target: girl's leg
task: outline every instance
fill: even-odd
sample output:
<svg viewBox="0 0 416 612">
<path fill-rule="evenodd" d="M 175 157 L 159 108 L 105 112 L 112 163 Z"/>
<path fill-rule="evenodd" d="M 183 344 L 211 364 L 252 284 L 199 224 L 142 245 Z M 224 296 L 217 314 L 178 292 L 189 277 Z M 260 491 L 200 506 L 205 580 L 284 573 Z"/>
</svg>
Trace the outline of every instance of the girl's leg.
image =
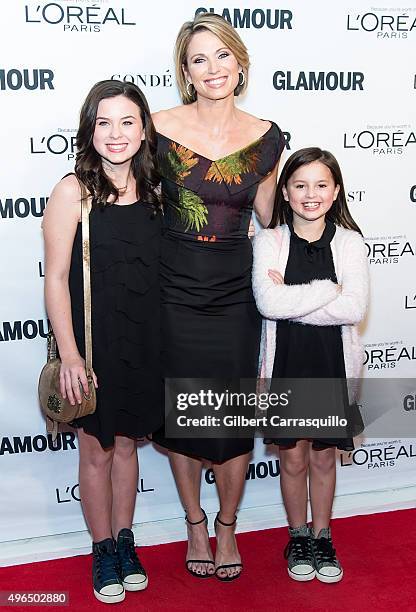
<svg viewBox="0 0 416 612">
<path fill-rule="evenodd" d="M 288 518 L 290 539 L 284 552 L 284 556 L 287 560 L 288 574 L 295 581 L 308 581 L 314 579 L 315 571 L 310 530 L 307 526 L 307 476 L 309 460 L 309 450 L 310 442 L 306 440 L 299 440 L 294 448 L 280 448 L 279 452 L 280 460 L 280 472 L 282 494 Z"/>
<path fill-rule="evenodd" d="M 305 525 L 307 521 L 307 475 L 309 460 L 309 450 L 310 442 L 307 440 L 299 440 L 294 448 L 289 448 L 280 447 L 279 451 L 280 463 L 280 479 L 282 495 L 290 528 L 296 528 Z"/>
<path fill-rule="evenodd" d="M 124 528 L 131 529 L 137 493 L 138 470 L 137 444 L 136 440 L 123 436 L 117 435 L 115 438 L 114 453 L 111 472 L 111 478 L 113 502 L 112 509 L 112 531 L 114 538 L 117 538 L 120 530 Z"/>
<path fill-rule="evenodd" d="M 231 564 L 236 563 L 237 567 L 231 568 L 223 569 L 218 572 L 219 578 L 229 577 L 233 577 L 241 573 L 241 567 L 238 566 L 241 562 L 234 531 L 234 525 L 222 525 L 221 522 L 231 524 L 235 521 L 237 508 L 241 498 L 249 459 L 249 454 L 247 453 L 224 462 L 220 464 L 214 464 L 213 466 L 220 502 L 220 509 L 216 523 L 217 546 L 215 563 L 217 567 L 226 564 Z"/>
<path fill-rule="evenodd" d="M 118 561 L 112 535 L 111 523 L 112 505 L 111 468 L 115 449 L 104 450 L 97 439 L 79 428 L 78 433 L 80 458 L 79 467 L 79 479 L 82 508 L 93 539 L 93 562 L 92 571 L 94 596 L 99 600 L 105 603 L 113 603 L 123 601 L 125 596 L 125 591 L 118 573 Z"/>
<path fill-rule="evenodd" d="M 321 450 L 313 450 L 311 446 L 309 453 L 309 486 L 313 527 L 316 534 L 319 534 L 321 529 L 328 528 L 331 516 L 335 488 L 336 474 L 335 447 Z"/>
<path fill-rule="evenodd" d="M 200 493 L 202 466 L 202 460 L 170 451 L 169 457 L 179 494 L 189 522 L 187 522 L 188 532 L 188 548 L 186 558 L 187 560 L 196 559 L 203 560 L 201 559 L 214 560 L 209 542 L 208 532 L 205 522 L 201 522 L 195 526 L 189 523 L 199 522 L 203 517 L 200 502 Z M 209 563 L 189 563 L 188 569 L 197 574 L 212 574 L 214 570 L 213 564 Z"/>
<path fill-rule="evenodd" d="M 147 575 L 137 556 L 134 543 L 134 535 L 131 529 L 137 494 L 138 468 L 137 447 L 137 441 L 126 436 L 117 435 L 115 439 L 114 454 L 111 475 L 113 496 L 112 519 L 112 532 L 117 542 L 116 546 L 119 564 L 119 570 L 125 590 L 130 591 L 137 591 L 145 589 L 148 584 Z"/>
<path fill-rule="evenodd" d="M 112 505 L 111 471 L 114 449 L 108 449 L 104 450 L 98 440 L 92 435 L 86 433 L 80 428 L 78 433 L 80 460 L 79 465 L 79 480 L 80 494 L 83 511 L 94 542 L 99 542 L 112 537 L 111 521 Z"/>
<path fill-rule="evenodd" d="M 343 576 L 343 571 L 332 544 L 331 531 L 329 527 L 334 495 L 336 476 L 335 448 L 314 451 L 311 447 L 310 452 L 310 479 L 309 483 L 314 535 L 312 542 L 315 569 L 318 580 L 327 583 L 334 583 L 340 581 Z"/>
</svg>

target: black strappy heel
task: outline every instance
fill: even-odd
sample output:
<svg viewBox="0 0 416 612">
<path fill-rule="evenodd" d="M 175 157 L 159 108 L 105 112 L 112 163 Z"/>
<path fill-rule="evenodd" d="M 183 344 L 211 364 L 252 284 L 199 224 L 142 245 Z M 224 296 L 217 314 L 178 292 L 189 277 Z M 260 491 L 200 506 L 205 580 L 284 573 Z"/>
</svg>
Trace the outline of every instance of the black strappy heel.
<svg viewBox="0 0 416 612">
<path fill-rule="evenodd" d="M 243 564 L 241 563 L 229 563 L 231 564 L 226 564 L 218 566 L 215 571 L 215 576 L 221 581 L 225 582 L 229 582 L 239 578 L 242 572 Z M 236 574 L 232 576 L 227 575 L 222 577 L 218 575 L 218 570 L 228 569 L 230 568 L 241 568 L 241 571 Z M 226 523 L 219 518 L 219 513 L 218 511 L 214 523 L 214 527 L 218 523 L 226 527 L 232 527 L 236 525 L 237 519 L 237 515 L 231 523 Z"/>
<path fill-rule="evenodd" d="M 190 559 L 185 562 L 187 571 L 193 576 L 200 578 L 208 578 L 214 575 L 214 573 L 211 574 L 207 572 L 204 574 L 198 573 L 190 568 L 189 564 L 198 563 L 210 564 L 215 566 L 214 561 L 207 559 L 202 560 L 198 559 Z M 193 526 L 198 525 L 204 522 L 207 527 L 208 520 L 207 516 L 204 510 L 201 508 L 203 514 L 203 518 L 200 520 L 195 522 L 191 522 L 186 515 L 185 520 L 188 524 Z"/>
</svg>

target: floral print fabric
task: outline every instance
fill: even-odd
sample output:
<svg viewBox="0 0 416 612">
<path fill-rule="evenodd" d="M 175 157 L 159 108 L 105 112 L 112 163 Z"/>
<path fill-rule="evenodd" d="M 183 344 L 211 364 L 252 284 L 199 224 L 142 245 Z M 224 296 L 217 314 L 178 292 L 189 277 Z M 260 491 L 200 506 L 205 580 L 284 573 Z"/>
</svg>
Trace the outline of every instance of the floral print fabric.
<svg viewBox="0 0 416 612">
<path fill-rule="evenodd" d="M 243 148 L 218 160 L 211 160 L 158 133 L 158 159 L 162 185 L 162 197 L 165 214 L 165 224 L 170 231 L 186 239 L 208 241 L 228 240 L 234 238 L 246 237 L 250 220 L 254 200 L 259 182 L 272 171 L 279 158 L 284 146 L 283 134 L 276 124 L 272 125 L 262 137 Z"/>
</svg>

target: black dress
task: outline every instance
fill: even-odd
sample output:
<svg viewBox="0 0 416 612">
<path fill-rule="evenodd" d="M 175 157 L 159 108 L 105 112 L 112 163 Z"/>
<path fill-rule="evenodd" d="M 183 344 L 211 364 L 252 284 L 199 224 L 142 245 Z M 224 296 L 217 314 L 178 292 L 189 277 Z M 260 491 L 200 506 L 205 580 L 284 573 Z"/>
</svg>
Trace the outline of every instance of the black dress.
<svg viewBox="0 0 416 612">
<path fill-rule="evenodd" d="M 275 167 L 284 146 L 284 138 L 278 126 L 273 123 L 262 137 L 240 150 L 219 160 L 213 161 L 162 135 L 158 134 L 158 154 L 166 228 L 162 241 L 161 264 L 162 328 L 162 359 L 164 376 L 170 378 L 255 378 L 257 374 L 261 325 L 261 318 L 256 307 L 251 286 L 252 246 L 247 234 L 254 200 L 259 182 Z M 152 436 L 155 441 L 171 450 L 217 462 L 221 462 L 248 452 L 253 448 L 253 439 L 168 438 L 163 428 Z"/>
<path fill-rule="evenodd" d="M 316 326 L 279 319 L 276 326 L 276 351 L 272 377 L 278 386 L 278 380 L 295 378 L 310 379 L 314 378 L 327 379 L 335 379 L 339 389 L 338 393 L 344 409 L 343 419 L 348 409 L 348 397 L 342 339 L 340 326 Z M 324 231 L 320 239 L 311 243 L 298 236 L 294 231 L 292 222 L 288 219 L 288 226 L 291 233 L 288 259 L 284 279 L 285 284 L 292 285 L 307 283 L 315 279 L 328 279 L 337 282 L 330 244 L 336 230 L 335 224 L 327 220 Z M 313 439 L 313 449 L 322 449 L 335 446 L 342 450 L 354 450 L 353 439 L 347 437 L 336 439 Z M 266 443 L 273 443 L 286 447 L 296 446 L 297 439 L 291 438 L 266 439 Z"/>
<path fill-rule="evenodd" d="M 161 389 L 160 350 L 160 312 L 159 269 L 161 222 L 161 213 L 156 211 L 152 205 L 140 201 L 129 205 L 108 205 L 104 209 L 94 207 L 90 214 L 90 235 L 93 366 L 98 380 L 96 413 L 76 420 L 73 425 L 95 436 L 104 448 L 113 446 L 115 433 L 133 437 L 142 437 L 157 429 L 163 421 L 163 405 Z M 74 241 L 69 279 L 74 334 L 79 352 L 85 357 L 84 331 L 81 222 L 79 223 Z"/>
</svg>

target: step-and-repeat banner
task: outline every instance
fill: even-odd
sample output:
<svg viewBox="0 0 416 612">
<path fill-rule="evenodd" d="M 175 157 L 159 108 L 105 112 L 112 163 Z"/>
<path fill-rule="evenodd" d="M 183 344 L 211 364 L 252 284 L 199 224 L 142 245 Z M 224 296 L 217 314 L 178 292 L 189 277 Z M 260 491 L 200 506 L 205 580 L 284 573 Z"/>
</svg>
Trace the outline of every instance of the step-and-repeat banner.
<svg viewBox="0 0 416 612">
<path fill-rule="evenodd" d="M 43 211 L 54 183 L 73 168 L 78 115 L 81 103 L 93 83 L 106 77 L 134 82 L 144 90 L 153 111 L 179 104 L 174 76 L 173 47 L 179 26 L 203 9 L 221 14 L 237 28 L 250 52 L 252 66 L 248 93 L 237 102 L 245 110 L 278 123 L 286 134 L 287 143 L 284 158 L 300 147 L 318 145 L 335 153 L 343 170 L 351 212 L 365 234 L 372 282 L 370 311 L 362 330 L 366 346 L 365 375 L 368 379 L 391 380 L 390 406 L 407 425 L 398 432 L 378 431 L 375 437 L 357 439 L 355 452 L 339 455 L 337 496 L 414 485 L 416 445 L 411 436 L 416 427 L 415 388 L 400 382 L 415 376 L 416 304 L 416 207 L 415 136 L 416 69 L 409 59 L 415 56 L 416 6 L 393 0 L 386 5 L 363 0 L 340 0 L 336 2 L 291 0 L 200 4 L 189 0 L 141 2 L 134 0 L 57 0 L 16 0 L 0 6 L 0 70 L 1 128 L 0 167 L 0 253 L 2 273 L 0 312 L 0 515 L 0 542 L 85 529 L 79 500 L 77 435 L 69 429 L 59 435 L 57 448 L 53 448 L 37 404 L 37 377 L 46 356 L 47 321 L 43 299 L 44 260 L 41 227 Z M 141 522 L 183 516 L 166 455 L 146 442 L 139 450 L 141 465 L 136 520 Z M 279 503 L 279 462 L 277 452 L 258 441 L 247 475 L 247 484 L 241 508 Z M 205 471 L 203 485 L 203 502 L 207 510 L 215 510 L 217 503 L 212 471 Z"/>
</svg>

